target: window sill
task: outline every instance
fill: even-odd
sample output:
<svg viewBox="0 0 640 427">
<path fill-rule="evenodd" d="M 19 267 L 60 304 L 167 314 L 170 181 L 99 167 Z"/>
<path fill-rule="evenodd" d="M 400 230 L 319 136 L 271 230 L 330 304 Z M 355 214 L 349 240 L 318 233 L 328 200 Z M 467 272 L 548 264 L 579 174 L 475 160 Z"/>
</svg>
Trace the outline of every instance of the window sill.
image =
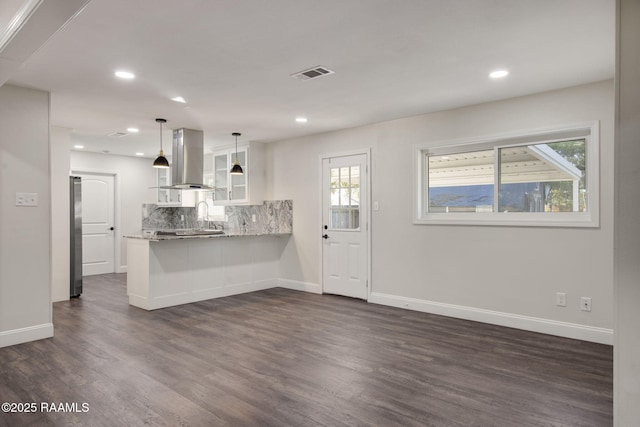
<svg viewBox="0 0 640 427">
<path fill-rule="evenodd" d="M 451 213 L 440 214 L 436 213 L 413 219 L 413 224 L 418 225 L 459 225 L 482 226 L 502 226 L 525 227 L 556 227 L 579 228 L 599 228 L 599 221 L 597 216 L 587 213 L 575 213 L 571 212 L 563 213 L 526 213 L 515 212 L 511 213 L 471 213 L 467 214 Z"/>
</svg>

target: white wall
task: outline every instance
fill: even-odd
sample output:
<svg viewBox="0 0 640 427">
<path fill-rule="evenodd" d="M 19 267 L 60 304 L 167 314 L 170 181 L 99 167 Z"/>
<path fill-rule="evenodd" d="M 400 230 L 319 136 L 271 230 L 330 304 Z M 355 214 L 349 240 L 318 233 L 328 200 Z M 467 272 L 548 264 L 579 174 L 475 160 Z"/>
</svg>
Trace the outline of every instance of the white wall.
<svg viewBox="0 0 640 427">
<path fill-rule="evenodd" d="M 50 289 L 51 277 L 49 154 L 49 96 L 47 92 L 6 85 L 0 87 L 0 128 L 3 132 L 0 141 L 0 347 L 52 336 L 53 332 Z M 15 192 L 38 193 L 38 207 L 15 207 Z"/>
<path fill-rule="evenodd" d="M 120 236 L 131 234 L 139 234 L 141 230 L 141 204 L 154 202 L 157 190 L 150 188 L 156 186 L 156 170 L 151 167 L 152 159 L 74 151 L 69 149 L 71 144 L 69 130 L 55 127 L 52 131 L 52 161 L 56 160 L 56 165 L 52 165 L 51 181 L 54 193 L 58 191 L 57 198 L 53 204 L 52 218 L 54 247 L 52 293 L 53 301 L 69 300 L 69 210 L 68 177 L 71 173 L 99 173 L 114 174 L 116 178 L 115 186 L 116 196 L 115 202 L 116 216 L 115 222 L 117 247 L 115 264 L 116 272 L 126 272 L 127 265 L 126 240 Z"/>
<path fill-rule="evenodd" d="M 623 427 L 637 425 L 640 419 L 640 324 L 640 221 L 637 216 L 640 210 L 640 57 L 637 52 L 640 41 L 640 2 L 636 0 L 620 0 L 618 4 L 618 26 L 617 88 L 616 181 L 615 221 L 616 227 L 614 253 L 615 258 L 616 310 L 614 357 L 614 421 L 616 426 Z"/>
<path fill-rule="evenodd" d="M 84 152 L 71 151 L 71 170 L 75 173 L 85 172 L 104 173 L 116 173 L 116 232 L 118 236 L 141 233 L 142 203 L 153 203 L 156 199 L 156 189 L 151 188 L 156 186 L 156 170 L 152 166 L 152 160 L 145 158 L 140 158 Z M 126 239 L 120 239 L 120 260 L 116 259 L 116 270 L 121 271 L 126 271 Z"/>
<path fill-rule="evenodd" d="M 320 154 L 372 147 L 372 200 L 380 202 L 380 210 L 372 213 L 372 301 L 400 306 L 408 302 L 417 309 L 589 340 L 612 343 L 613 313 L 613 118 L 614 94 L 612 80 L 589 85 L 375 124 L 358 128 L 272 143 L 266 145 L 267 199 L 294 199 L 294 236 L 283 252 L 281 278 L 319 285 L 321 281 L 320 260 Z M 418 143 L 438 144 L 443 141 L 520 131 L 600 119 L 601 129 L 601 225 L 598 229 L 412 225 L 412 146 Z M 593 298 L 593 312 L 581 312 L 578 303 L 581 295 Z M 555 293 L 559 291 L 567 292 L 567 308 L 555 307 Z"/>
</svg>

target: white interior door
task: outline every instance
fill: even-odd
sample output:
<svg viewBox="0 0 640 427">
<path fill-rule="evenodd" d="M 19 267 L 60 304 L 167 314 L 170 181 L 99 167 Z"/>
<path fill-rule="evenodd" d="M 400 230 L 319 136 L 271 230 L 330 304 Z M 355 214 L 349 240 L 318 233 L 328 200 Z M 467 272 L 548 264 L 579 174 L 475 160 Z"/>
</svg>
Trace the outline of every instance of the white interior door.
<svg viewBox="0 0 640 427">
<path fill-rule="evenodd" d="M 323 185 L 323 228 L 322 232 L 323 292 L 358 298 L 367 300 L 368 272 L 368 204 L 367 195 L 368 175 L 366 154 L 327 158 L 323 159 L 322 173 Z"/>
<path fill-rule="evenodd" d="M 115 272 L 114 255 L 115 243 L 114 220 L 114 176 L 109 175 L 85 174 L 81 176 L 82 182 L 82 196 L 83 276 L 111 273 Z"/>
</svg>

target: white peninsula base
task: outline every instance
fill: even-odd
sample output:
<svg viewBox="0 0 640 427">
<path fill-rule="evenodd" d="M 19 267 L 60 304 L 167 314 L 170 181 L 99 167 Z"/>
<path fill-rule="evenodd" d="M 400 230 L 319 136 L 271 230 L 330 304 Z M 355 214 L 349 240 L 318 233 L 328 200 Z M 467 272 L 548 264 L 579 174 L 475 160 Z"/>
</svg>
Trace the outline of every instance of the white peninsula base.
<svg viewBox="0 0 640 427">
<path fill-rule="evenodd" d="M 127 289 L 130 304 L 143 309 L 150 310 L 270 288 L 277 286 L 279 274 L 279 258 L 287 235 L 263 235 L 256 236 L 222 237 L 200 239 L 152 240 L 131 238 L 127 239 L 127 260 L 128 264 Z"/>
</svg>

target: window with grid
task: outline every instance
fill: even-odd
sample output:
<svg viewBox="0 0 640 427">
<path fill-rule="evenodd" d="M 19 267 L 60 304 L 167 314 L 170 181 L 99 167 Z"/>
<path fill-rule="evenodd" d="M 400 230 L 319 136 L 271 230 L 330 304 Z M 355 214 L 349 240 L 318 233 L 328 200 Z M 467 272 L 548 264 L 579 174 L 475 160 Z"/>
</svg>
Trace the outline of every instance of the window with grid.
<svg viewBox="0 0 640 427">
<path fill-rule="evenodd" d="M 360 225 L 359 221 L 360 207 L 360 166 L 351 166 L 349 167 L 343 167 L 331 168 L 330 172 L 331 192 L 331 219 L 330 228 L 333 230 L 350 230 L 359 229 Z"/>
<path fill-rule="evenodd" d="M 417 181 L 415 223 L 519 225 L 580 226 L 589 227 L 598 225 L 598 127 L 596 123 L 536 133 L 517 135 L 460 144 L 444 144 L 433 147 L 420 146 L 416 147 Z"/>
</svg>

